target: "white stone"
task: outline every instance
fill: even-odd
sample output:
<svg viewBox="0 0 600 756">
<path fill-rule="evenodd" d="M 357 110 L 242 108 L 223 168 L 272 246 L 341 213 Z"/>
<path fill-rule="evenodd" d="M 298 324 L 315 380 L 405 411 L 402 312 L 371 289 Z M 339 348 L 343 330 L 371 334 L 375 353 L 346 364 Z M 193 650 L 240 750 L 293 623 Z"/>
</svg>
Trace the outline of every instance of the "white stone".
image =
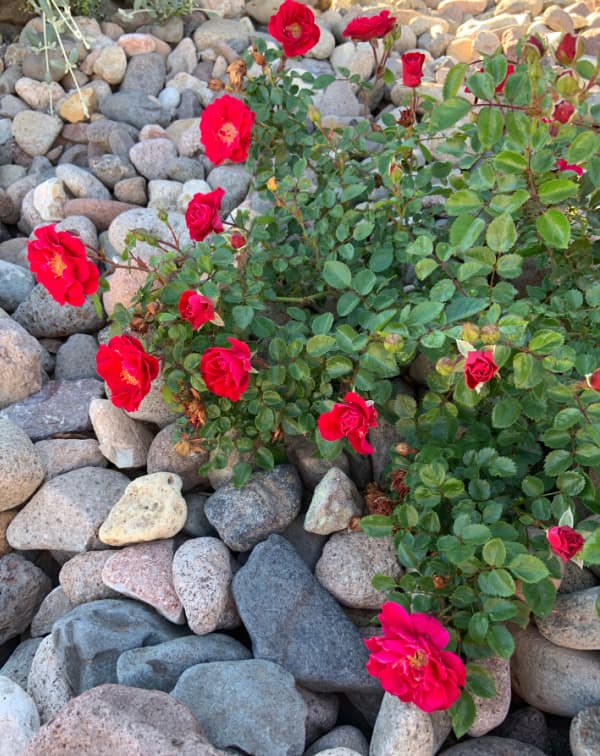
<svg viewBox="0 0 600 756">
<path fill-rule="evenodd" d="M 93 399 L 90 404 L 89 411 L 90 419 L 95 433 L 98 439 L 101 453 L 118 468 L 132 468 L 145 466 L 148 452 L 153 439 L 153 434 L 145 425 L 131 418 L 122 410 L 114 406 L 111 401 L 103 399 Z"/>
<path fill-rule="evenodd" d="M 33 192 L 33 204 L 43 221 L 58 221 L 64 219 L 64 205 L 68 199 L 63 182 L 57 178 L 50 178 L 38 185 Z"/>
<path fill-rule="evenodd" d="M 411 703 L 404 703 L 397 697 L 385 693 L 374 728 L 369 752 L 369 756 L 387 756 L 407 754 L 406 745 L 410 743 L 410 756 L 433 756 L 449 734 L 451 727 L 450 717 L 445 710 L 428 714 Z"/>
<path fill-rule="evenodd" d="M 36 705 L 30 696 L 16 683 L 7 677 L 0 676 L 0 756 L 23 756 L 29 743 L 41 725 Z"/>
</svg>

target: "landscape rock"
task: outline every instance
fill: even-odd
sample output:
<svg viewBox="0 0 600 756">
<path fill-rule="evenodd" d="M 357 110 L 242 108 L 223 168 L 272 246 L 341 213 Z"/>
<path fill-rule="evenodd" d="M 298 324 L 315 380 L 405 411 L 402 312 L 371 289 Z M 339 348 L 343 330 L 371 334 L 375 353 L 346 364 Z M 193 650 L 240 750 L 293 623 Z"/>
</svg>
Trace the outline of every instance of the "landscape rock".
<svg viewBox="0 0 600 756">
<path fill-rule="evenodd" d="M 0 676 L 0 732 L 2 736 L 0 740 L 0 756 L 21 756 L 25 751 L 26 747 L 39 728 L 40 724 L 38 712 L 34 702 L 21 687 L 9 678 Z"/>
<path fill-rule="evenodd" d="M 329 731 L 334 727 L 338 717 L 340 706 L 339 695 L 331 693 L 318 693 L 307 689 L 297 685 L 296 688 L 300 693 L 307 707 L 307 715 L 305 725 L 306 744 L 312 743 L 320 736 Z"/>
<path fill-rule="evenodd" d="M 345 749 L 360 756 L 369 756 L 369 742 L 358 728 L 348 725 L 341 725 L 332 729 L 326 734 L 317 740 L 305 751 L 304 756 L 315 756 L 332 749 Z"/>
<path fill-rule="evenodd" d="M 127 67 L 127 58 L 122 47 L 116 44 L 103 47 L 93 64 L 93 72 L 109 84 L 114 85 L 120 84 L 124 77 Z"/>
<path fill-rule="evenodd" d="M 552 610 L 548 616 L 536 619 L 536 624 L 540 633 L 548 640 L 557 645 L 568 648 L 584 650 L 595 650 L 600 651 L 600 624 L 596 607 L 596 603 L 600 597 L 600 586 L 567 594 L 559 594 Z"/>
<path fill-rule="evenodd" d="M 512 740 L 508 738 L 500 738 L 493 736 L 487 736 L 483 737 L 464 741 L 440 752 L 439 756 L 515 756 L 516 753 L 520 756 L 544 756 L 544 752 L 534 746 L 526 744 L 520 741 Z"/>
<path fill-rule="evenodd" d="M 155 123 L 162 126 L 169 125 L 171 118 L 168 110 L 162 107 L 159 102 L 141 90 L 132 90 L 125 92 L 116 92 L 99 99 L 99 110 L 106 118 L 127 123 L 139 129 L 148 123 Z"/>
<path fill-rule="evenodd" d="M 338 468 L 334 467 L 329 469 L 315 488 L 312 499 L 305 517 L 304 526 L 307 531 L 318 534 L 327 535 L 345 529 L 353 517 L 361 516 L 365 510 L 362 497 L 355 485 L 345 472 Z"/>
<path fill-rule="evenodd" d="M 81 87 L 79 92 L 75 92 L 68 96 L 59 103 L 58 110 L 60 117 L 69 123 L 76 124 L 88 120 L 96 108 L 98 97 L 96 91 L 93 87 Z"/>
<path fill-rule="evenodd" d="M 59 573 L 59 582 L 64 593 L 73 606 L 108 598 L 119 598 L 119 594 L 104 583 L 102 577 L 102 572 L 105 564 L 115 552 L 111 550 L 104 551 L 90 551 L 77 554 L 64 563 Z"/>
<path fill-rule="evenodd" d="M 40 456 L 47 480 L 74 469 L 91 466 L 96 467 L 107 467 L 107 461 L 100 451 L 97 439 L 48 439 L 36 442 L 35 447 Z"/>
<path fill-rule="evenodd" d="M 30 272 L 19 266 L 10 262 L 0 259 L 0 307 L 11 314 L 18 306 L 21 301 L 26 298 L 35 285 L 35 280 L 33 276 Z"/>
<path fill-rule="evenodd" d="M 189 535 L 194 537 L 215 536 L 216 532 L 206 517 L 204 510 L 205 502 L 209 495 L 195 492 L 186 494 L 187 516 L 184 528 L 184 532 Z"/>
<path fill-rule="evenodd" d="M 571 723 L 569 739 L 572 756 L 594 756 L 600 752 L 600 706 L 591 706 L 581 710 L 574 718 Z"/>
<path fill-rule="evenodd" d="M 10 523 L 16 515 L 18 510 L 15 509 L 11 510 L 6 510 L 0 513 L 0 558 L 12 550 L 6 538 L 6 531 Z"/>
<path fill-rule="evenodd" d="M 154 139 L 147 139 L 136 144 L 131 149 L 129 155 L 131 161 L 136 168 L 139 174 L 149 180 L 164 179 L 168 178 L 168 165 L 177 155 L 177 149 L 171 140 L 166 138 L 158 138 Z"/>
<path fill-rule="evenodd" d="M 52 298 L 46 288 L 39 284 L 31 290 L 28 297 L 22 301 L 13 314 L 13 318 L 33 336 L 40 337 L 61 338 L 76 333 L 82 333 L 95 332 L 102 327 L 104 320 L 97 315 L 93 303 L 89 297 L 81 307 L 77 307 L 67 304 L 61 305 Z"/>
<path fill-rule="evenodd" d="M 62 220 L 65 216 L 64 210 L 65 204 L 68 198 L 62 181 L 56 178 L 51 178 L 37 185 L 34 190 L 32 199 L 34 208 L 44 222 Z"/>
<path fill-rule="evenodd" d="M 9 678 L 19 685 L 23 690 L 27 690 L 27 682 L 32 661 L 39 646 L 42 641 L 42 638 L 29 638 L 21 642 L 16 648 L 0 669 L 0 676 Z"/>
<path fill-rule="evenodd" d="M 136 55 L 129 60 L 124 78 L 120 87 L 120 92 L 137 91 L 141 91 L 151 96 L 156 97 L 162 89 L 165 81 L 166 66 L 164 56 L 156 52 L 149 52 Z"/>
<path fill-rule="evenodd" d="M 92 173 L 77 166 L 70 164 L 58 165 L 56 168 L 56 176 L 67 188 L 74 197 L 83 197 L 101 199 L 110 199 L 110 192 Z"/>
<path fill-rule="evenodd" d="M 27 690 L 37 706 L 42 724 L 54 718 L 73 696 L 73 692 L 67 680 L 63 662 L 57 655 L 51 635 L 47 635 L 42 641 L 37 650 L 33 659 L 28 677 Z"/>
<path fill-rule="evenodd" d="M 476 708 L 476 718 L 468 733 L 471 737 L 480 737 L 486 734 L 496 727 L 502 724 L 508 713 L 511 701 L 511 688 L 510 661 L 495 656 L 485 659 L 481 659 L 476 662 L 493 676 L 496 687 L 496 696 L 492 698 L 484 698 L 477 696 L 473 696 Z"/>
<path fill-rule="evenodd" d="M 29 625 L 43 598 L 51 590 L 51 581 L 44 572 L 21 556 L 13 553 L 0 557 L 0 645 L 22 633 Z"/>
<path fill-rule="evenodd" d="M 510 713 L 502 724 L 494 730 L 492 734 L 505 738 L 511 738 L 534 746 L 545 752 L 551 752 L 551 738 L 544 714 L 536 708 L 526 706 Z"/>
<path fill-rule="evenodd" d="M 8 419 L 0 416 L 0 511 L 9 510 L 22 504 L 32 495 L 42 482 L 44 478 L 44 470 L 41 458 L 38 452 L 28 436 L 20 427 Z"/>
<path fill-rule="evenodd" d="M 49 634 L 55 621 L 72 609 L 73 605 L 64 592 L 61 586 L 57 586 L 46 595 L 31 622 L 30 633 L 32 637 L 44 636 Z"/>
<path fill-rule="evenodd" d="M 199 468 L 208 461 L 208 452 L 203 452 L 184 454 L 180 453 L 174 438 L 175 424 L 169 424 L 160 431 L 153 439 L 148 451 L 146 463 L 148 474 L 161 471 L 175 473 L 182 479 L 182 488 L 184 492 L 199 486 L 208 488 L 208 479 L 199 473 Z"/>
<path fill-rule="evenodd" d="M 20 148 L 26 153 L 31 156 L 45 155 L 51 147 L 62 130 L 63 121 L 58 117 L 34 110 L 22 110 L 15 115 L 13 121 L 13 137 Z"/>
<path fill-rule="evenodd" d="M 123 411 L 113 405 L 111 401 L 104 399 L 94 399 L 90 404 L 89 411 L 91 423 L 99 443 L 99 448 L 102 454 L 118 468 L 133 468 L 145 466 L 149 449 L 153 440 L 153 434 L 145 425 L 131 418 Z"/>
<path fill-rule="evenodd" d="M 54 377 L 58 380 L 76 380 L 84 378 L 98 378 L 95 359 L 98 348 L 98 343 L 94 336 L 87 334 L 72 334 L 57 351 Z"/>
<path fill-rule="evenodd" d="M 429 756 L 436 753 L 450 732 L 451 726 L 450 718 L 445 710 L 428 714 L 412 703 L 406 703 L 386 692 L 374 728 L 369 751 L 370 756 L 385 756 L 396 753 L 401 753 L 406 743 L 410 743 L 410 756 Z"/>
<path fill-rule="evenodd" d="M 22 400 L 40 390 L 42 386 L 42 350 L 36 339 L 28 333 L 26 329 L 9 317 L 0 317 L 0 409 Z"/>
</svg>

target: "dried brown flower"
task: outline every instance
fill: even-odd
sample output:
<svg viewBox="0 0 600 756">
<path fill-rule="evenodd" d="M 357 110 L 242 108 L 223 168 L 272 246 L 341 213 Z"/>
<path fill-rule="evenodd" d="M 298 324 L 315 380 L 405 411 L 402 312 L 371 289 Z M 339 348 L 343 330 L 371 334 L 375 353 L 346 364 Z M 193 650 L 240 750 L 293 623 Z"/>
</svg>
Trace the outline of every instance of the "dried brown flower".
<svg viewBox="0 0 600 756">
<path fill-rule="evenodd" d="M 247 72 L 247 68 L 245 63 L 242 59 L 237 59 L 228 66 L 227 71 L 229 77 L 231 90 L 235 92 L 241 92 L 244 85 L 244 78 Z"/>
<path fill-rule="evenodd" d="M 408 493 L 409 490 L 405 482 L 406 472 L 405 470 L 394 470 L 391 475 L 391 487 L 398 495 L 400 499 L 404 499 Z"/>
<path fill-rule="evenodd" d="M 365 495 L 365 502 L 369 513 L 374 514 L 386 515 L 388 516 L 392 514 L 394 507 L 394 501 L 388 496 L 374 483 L 368 483 Z"/>
</svg>

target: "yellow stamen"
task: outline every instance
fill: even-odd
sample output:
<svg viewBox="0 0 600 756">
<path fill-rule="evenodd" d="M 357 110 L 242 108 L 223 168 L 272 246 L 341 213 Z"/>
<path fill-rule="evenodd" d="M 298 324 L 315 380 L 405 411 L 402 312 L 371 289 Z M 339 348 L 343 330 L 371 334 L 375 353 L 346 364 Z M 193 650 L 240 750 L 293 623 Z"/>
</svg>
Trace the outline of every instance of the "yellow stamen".
<svg viewBox="0 0 600 756">
<path fill-rule="evenodd" d="M 409 657 L 409 663 L 411 667 L 416 668 L 420 668 L 426 666 L 428 662 L 428 658 L 426 653 L 420 649 L 415 652 L 415 654 Z"/>
<path fill-rule="evenodd" d="M 295 39 L 301 38 L 302 33 L 302 29 L 300 23 L 293 23 L 286 27 L 286 31 Z"/>
<path fill-rule="evenodd" d="M 221 141 L 227 144 L 231 144 L 238 136 L 238 130 L 231 121 L 223 124 L 218 131 L 218 136 Z"/>
<path fill-rule="evenodd" d="M 55 253 L 49 262 L 49 267 L 53 274 L 57 277 L 61 277 L 64 271 L 67 267 L 67 265 L 61 256 L 57 253 Z"/>
<path fill-rule="evenodd" d="M 120 376 L 121 380 L 125 383 L 132 385 L 139 385 L 140 381 L 128 371 L 124 368 L 121 369 Z"/>
</svg>

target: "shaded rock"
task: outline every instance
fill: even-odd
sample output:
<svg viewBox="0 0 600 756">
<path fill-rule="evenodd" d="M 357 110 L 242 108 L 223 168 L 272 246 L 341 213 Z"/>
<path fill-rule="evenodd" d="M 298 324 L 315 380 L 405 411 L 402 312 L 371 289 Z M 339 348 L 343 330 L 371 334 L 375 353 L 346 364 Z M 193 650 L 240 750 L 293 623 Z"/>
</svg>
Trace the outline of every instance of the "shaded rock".
<svg viewBox="0 0 600 756">
<path fill-rule="evenodd" d="M 226 191 L 221 203 L 223 216 L 228 214 L 240 204 L 247 195 L 250 184 L 251 176 L 242 166 L 220 166 L 213 168 L 205 179 L 212 189 L 220 187 Z"/>
<path fill-rule="evenodd" d="M 353 517 L 361 516 L 364 511 L 363 499 L 358 490 L 350 478 L 340 468 L 332 467 L 323 477 L 316 487 L 304 521 L 304 526 L 307 531 L 319 534 L 326 535 L 345 529 Z"/>
<path fill-rule="evenodd" d="M 114 195 L 117 200 L 133 205 L 145 205 L 148 199 L 146 189 L 146 180 L 142 177 L 135 176 L 130 178 L 125 178 L 117 182 L 114 186 Z"/>
<path fill-rule="evenodd" d="M 207 663 L 195 666 L 183 673 L 171 695 L 189 706 L 211 741 L 219 747 L 236 747 L 248 753 L 283 754 L 290 756 L 300 756 L 304 751 L 306 706 L 295 687 L 294 678 L 280 666 L 267 661 L 255 660 Z M 249 722 L 259 722 L 261 727 L 248 727 Z"/>
<path fill-rule="evenodd" d="M 89 166 L 94 175 L 107 187 L 112 188 L 119 182 L 128 178 L 132 178 L 136 176 L 135 168 L 128 161 L 118 154 L 105 154 L 98 156 L 91 156 L 89 159 Z"/>
<path fill-rule="evenodd" d="M 580 711 L 574 718 L 571 723 L 569 739 L 570 741 L 570 746 L 573 756 L 594 756 L 600 752 L 600 706 L 591 706 Z"/>
<path fill-rule="evenodd" d="M 269 534 L 282 531 L 290 524 L 299 512 L 301 501 L 301 485 L 299 477 L 294 468 L 288 465 L 277 466 L 273 471 L 253 474 L 243 489 L 237 489 L 231 484 L 225 484 L 205 502 L 205 512 L 208 519 L 218 532 L 222 540 L 234 551 L 245 551 L 266 538 Z"/>
<path fill-rule="evenodd" d="M 138 409 L 132 412 L 127 412 L 128 415 L 136 420 L 154 423 L 161 429 L 175 421 L 178 416 L 168 404 L 163 397 L 162 392 L 164 385 L 164 381 L 160 373 L 158 378 L 152 382 L 150 391 L 143 399 Z"/>
<path fill-rule="evenodd" d="M 65 473 L 46 482 L 9 525 L 7 536 L 9 543 L 16 549 L 53 549 L 65 551 L 78 552 L 101 547 L 98 537 L 98 529 L 116 500 L 121 496 L 130 479 L 117 471 L 91 467 L 85 467 Z"/>
<path fill-rule="evenodd" d="M 97 600 L 109 598 L 119 598 L 119 594 L 104 583 L 102 579 L 102 572 L 105 564 L 115 552 L 111 550 L 105 551 L 90 551 L 75 555 L 63 564 L 59 574 L 59 580 L 62 590 L 73 606 L 75 606 Z"/>
<path fill-rule="evenodd" d="M 187 513 L 185 500 L 181 494 L 181 479 L 173 473 L 160 472 L 138 478 L 130 483 L 120 499 L 113 507 L 101 527 L 99 535 L 101 540 L 110 545 L 120 546 L 141 541 L 151 541 L 175 536 L 183 527 Z"/>
<path fill-rule="evenodd" d="M 206 517 L 204 510 L 205 501 L 210 494 L 194 493 L 190 493 L 185 496 L 187 507 L 187 516 L 184 528 L 184 532 L 189 535 L 194 537 L 215 536 L 216 532 Z"/>
<path fill-rule="evenodd" d="M 550 743 L 551 739 L 544 714 L 540 710 L 527 706 L 511 713 L 499 727 L 494 730 L 493 734 L 505 738 L 511 738 L 534 746 L 545 752 L 551 752 Z"/>
<path fill-rule="evenodd" d="M 307 714 L 305 726 L 306 743 L 311 743 L 318 737 L 324 733 L 330 731 L 337 721 L 340 705 L 338 694 L 319 693 L 312 691 L 297 685 L 297 689 L 300 693 L 307 707 Z"/>
<path fill-rule="evenodd" d="M 559 594 L 552 610 L 546 618 L 536 618 L 536 622 L 539 632 L 548 640 L 557 645 L 573 649 L 590 650 L 600 650 L 600 624 L 596 607 L 596 603 L 600 597 L 600 586 L 563 595 Z"/>
<path fill-rule="evenodd" d="M 456 745 L 450 748 L 440 752 L 440 756 L 514 756 L 519 753 L 519 756 L 544 756 L 544 752 L 533 746 L 525 744 L 520 741 L 512 740 L 508 738 L 500 738 L 493 736 L 487 736 L 471 740 L 467 740 Z"/>
<path fill-rule="evenodd" d="M 141 175 L 149 180 L 164 179 L 168 178 L 168 166 L 171 160 L 177 156 L 177 149 L 171 140 L 166 138 L 158 138 L 154 139 L 147 139 L 136 144 L 131 149 L 129 155 L 131 161 Z"/>
<path fill-rule="evenodd" d="M 410 750 L 411 756 L 429 756 L 435 754 L 450 732 L 451 726 L 450 718 L 447 712 L 441 711 L 428 714 L 411 703 L 406 703 L 386 692 L 374 728 L 369 751 L 370 756 L 387 756 L 394 753 L 401 753 L 406 743 L 410 743 Z"/>
<path fill-rule="evenodd" d="M 221 19 L 210 19 L 199 26 L 194 32 L 193 37 L 197 50 L 201 50 L 212 47 L 224 41 L 234 49 L 237 53 L 241 53 L 248 45 L 250 40 L 250 32 L 249 25 L 237 20 Z"/>
<path fill-rule="evenodd" d="M 48 439 L 36 442 L 35 447 L 40 456 L 47 480 L 74 469 L 91 466 L 96 467 L 106 467 L 107 461 L 100 451 L 97 439 Z"/>
<path fill-rule="evenodd" d="M 379 691 L 379 683 L 367 673 L 365 667 L 368 655 L 358 631 L 345 615 L 335 600 L 321 587 L 292 546 L 281 536 L 271 535 L 268 540 L 255 547 L 246 563 L 234 577 L 232 586 L 234 598 L 242 620 L 252 640 L 254 657 L 278 662 L 292 673 L 298 682 L 308 689 L 325 692 L 349 691 Z"/>
<path fill-rule="evenodd" d="M 9 317 L 0 317 L 0 409 L 26 398 L 40 389 L 42 385 L 42 351 L 38 342 L 19 324 Z"/>
<path fill-rule="evenodd" d="M 510 661 L 497 657 L 491 657 L 478 660 L 477 664 L 487 670 L 494 679 L 496 687 L 496 696 L 492 698 L 482 698 L 478 696 L 473 696 L 476 708 L 476 718 L 468 733 L 471 737 L 481 737 L 504 722 L 510 708 L 511 696 Z"/>
<path fill-rule="evenodd" d="M 14 311 L 22 300 L 26 298 L 35 285 L 35 279 L 31 273 L 18 265 L 0 259 L 0 307 L 10 313 Z"/>
<path fill-rule="evenodd" d="M 55 623 L 52 633 L 53 642 L 59 659 L 64 664 L 67 680 L 76 694 L 107 682 L 116 682 L 116 663 L 120 654 L 129 649 L 168 641 L 182 635 L 182 630 L 160 617 L 148 607 L 133 601 L 114 599 L 105 599 L 78 606 Z"/>
<path fill-rule="evenodd" d="M 208 461 L 208 452 L 184 454 L 179 453 L 174 438 L 175 424 L 169 424 L 155 436 L 148 451 L 146 464 L 148 473 L 152 473 L 160 471 L 176 473 L 182 479 L 182 491 L 187 491 L 198 486 L 208 487 L 208 479 L 199 473 L 199 467 Z"/>
<path fill-rule="evenodd" d="M 250 651 L 240 643 L 229 636 L 217 633 L 201 636 L 188 636 L 156 645 L 128 650 L 121 654 L 117 663 L 117 677 L 120 684 L 135 687 L 160 690 L 170 692 L 184 672 L 191 667 L 208 662 L 225 661 L 239 661 L 252 658 Z"/>
<path fill-rule="evenodd" d="M 173 584 L 172 564 L 173 560 L 173 541 L 156 541 L 151 543 L 130 546 L 116 552 L 106 561 L 102 570 L 102 582 L 119 593 L 146 603 L 171 622 L 178 624 L 184 624 L 183 608 Z"/>
<path fill-rule="evenodd" d="M 108 118 L 117 121 L 122 121 L 140 129 L 148 123 L 155 123 L 163 127 L 169 125 L 171 119 L 169 111 L 162 107 L 159 102 L 140 90 L 131 90 L 126 92 L 117 92 L 102 98 L 99 103 L 100 112 Z"/>
<path fill-rule="evenodd" d="M 311 571 L 313 571 L 322 553 L 323 547 L 327 541 L 327 537 L 307 532 L 303 526 L 305 516 L 301 513 L 281 534 L 294 548 Z"/>
<path fill-rule="evenodd" d="M 50 591 L 51 583 L 47 575 L 33 564 L 17 554 L 8 554 L 0 558 L 0 644 L 17 636 L 28 627 L 44 596 Z"/>
<path fill-rule="evenodd" d="M 6 531 L 10 523 L 16 515 L 18 510 L 12 510 L 0 511 L 0 558 L 12 550 L 6 538 Z"/>
<path fill-rule="evenodd" d="M 18 506 L 27 500 L 35 491 L 44 479 L 44 470 L 40 456 L 27 434 L 17 425 L 8 419 L 0 416 L 0 511 L 11 509 Z"/>
<path fill-rule="evenodd" d="M 0 732 L 2 736 L 0 742 L 0 756 L 19 756 L 24 753 L 28 743 L 38 730 L 40 725 L 39 715 L 34 702 L 21 687 L 12 680 L 8 678 L 0 676 Z"/>
<path fill-rule="evenodd" d="M 44 636 L 49 634 L 55 621 L 64 615 L 73 608 L 73 605 L 64 592 L 61 586 L 58 586 L 46 595 L 31 622 L 30 633 L 32 637 Z"/>
<path fill-rule="evenodd" d="M 331 749 L 346 749 L 352 753 L 356 753 L 362 756 L 368 756 L 369 752 L 369 742 L 358 728 L 347 725 L 342 725 L 332 729 L 326 734 L 317 740 L 305 751 L 304 756 L 315 756 Z"/>
<path fill-rule="evenodd" d="M 21 324 L 32 336 L 41 337 L 61 338 L 76 333 L 94 332 L 101 328 L 104 321 L 96 313 L 93 303 L 89 297 L 81 307 L 75 307 L 68 304 L 61 305 L 53 299 L 44 287 L 38 283 L 31 291 L 27 299 L 23 300 L 13 314 L 14 320 Z"/>
<path fill-rule="evenodd" d="M 79 198 L 70 200 L 65 203 L 64 210 L 65 216 L 74 215 L 84 215 L 92 220 L 99 231 L 106 230 L 117 216 L 133 208 L 131 204 L 108 199 L 84 198 Z"/>
<path fill-rule="evenodd" d="M 135 754 L 171 754 L 176 752 L 182 756 L 219 756 L 222 752 L 212 747 L 203 735 L 200 726 L 188 708 L 166 694 L 158 691 L 149 691 L 117 685 L 103 685 L 70 701 L 51 723 L 43 727 L 29 745 L 28 756 L 57 756 L 61 754 L 76 754 L 93 753 L 97 756 L 109 756 L 120 753 Z"/>
<path fill-rule="evenodd" d="M 94 399 L 90 404 L 89 410 L 91 423 L 99 443 L 99 448 L 102 454 L 118 468 L 132 468 L 145 466 L 149 448 L 153 439 L 153 435 L 149 429 L 141 423 L 132 419 L 123 411 L 113 405 L 111 401 L 103 399 Z"/>
<path fill-rule="evenodd" d="M 0 676 L 6 677 L 12 680 L 25 690 L 27 689 L 27 681 L 32 661 L 39 646 L 42 640 L 41 638 L 31 638 L 23 641 L 17 646 L 11 655 L 0 669 Z"/>
<path fill-rule="evenodd" d="M 55 649 L 52 636 L 48 635 L 42 641 L 37 650 L 32 662 L 28 678 L 27 687 L 28 692 L 34 701 L 38 709 L 42 723 L 52 720 L 73 696 L 73 692 L 66 678 L 64 664 L 58 656 Z"/>
</svg>

